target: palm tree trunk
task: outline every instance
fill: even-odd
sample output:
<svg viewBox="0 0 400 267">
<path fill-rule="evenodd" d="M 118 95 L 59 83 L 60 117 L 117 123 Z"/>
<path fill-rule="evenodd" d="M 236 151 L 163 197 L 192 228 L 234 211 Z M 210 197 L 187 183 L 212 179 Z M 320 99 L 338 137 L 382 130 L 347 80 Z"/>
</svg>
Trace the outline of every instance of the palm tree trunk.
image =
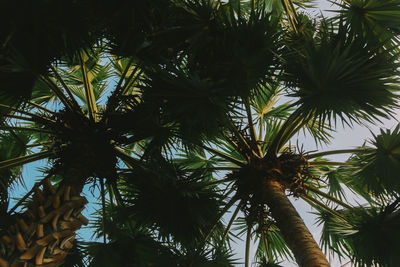
<svg viewBox="0 0 400 267">
<path fill-rule="evenodd" d="M 63 180 L 56 190 L 52 185 L 48 177 L 43 183 L 43 190 L 36 186 L 32 200 L 27 206 L 25 211 L 14 214 L 17 223 L 11 225 L 7 230 L 0 235 L 0 241 L 4 247 L 0 252 L 0 267 L 47 266 L 57 267 L 62 265 L 69 251 L 73 247 L 76 234 L 75 232 L 80 229 L 82 225 L 87 225 L 88 221 L 81 213 L 87 203 L 86 198 L 80 195 L 85 179 L 83 179 L 75 169 L 71 168 L 66 172 Z"/>
<path fill-rule="evenodd" d="M 277 181 L 272 180 L 268 180 L 265 185 L 265 203 L 269 206 L 272 216 L 275 220 L 283 236 L 293 253 L 300 267 L 329 267 L 330 265 L 325 256 L 314 239 L 306 226 L 294 207 L 293 206 L 286 195 L 284 186 Z"/>
</svg>

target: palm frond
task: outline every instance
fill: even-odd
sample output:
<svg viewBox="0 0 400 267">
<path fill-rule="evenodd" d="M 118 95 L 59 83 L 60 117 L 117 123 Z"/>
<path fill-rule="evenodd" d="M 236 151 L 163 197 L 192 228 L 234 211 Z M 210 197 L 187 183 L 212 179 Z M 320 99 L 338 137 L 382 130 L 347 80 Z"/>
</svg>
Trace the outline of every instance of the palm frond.
<svg viewBox="0 0 400 267">
<path fill-rule="evenodd" d="M 371 141 L 373 147 L 356 153 L 352 160 L 355 162 L 355 170 L 354 168 L 355 175 L 353 179 L 357 179 L 359 183 L 364 185 L 368 191 L 376 195 L 388 193 L 391 194 L 393 193 L 398 194 L 400 191 L 400 183 L 398 174 L 400 170 L 400 123 L 395 129 L 391 130 L 387 129 L 385 132 L 382 128 L 380 134 L 374 135 Z"/>
<path fill-rule="evenodd" d="M 48 85 L 41 80 L 36 80 L 33 87 L 32 95 L 31 97 L 33 102 L 38 104 L 45 105 L 47 104 L 60 105 L 60 101 L 58 99 L 57 95 L 50 89 Z"/>
<path fill-rule="evenodd" d="M 312 43 L 305 44 L 303 52 L 299 51 L 294 52 L 285 59 L 285 69 L 286 73 L 284 77 L 287 85 L 292 92 L 292 96 L 299 97 L 297 104 L 305 115 L 318 119 L 320 123 L 335 121 L 339 118 L 348 123 L 354 122 L 372 121 L 381 117 L 387 118 L 394 113 L 390 110 L 397 106 L 396 101 L 398 96 L 397 78 L 394 74 L 399 65 L 396 55 L 393 55 L 393 49 L 381 49 L 377 47 L 371 48 L 364 45 L 362 39 L 354 39 L 346 33 L 344 27 L 340 27 L 337 33 L 330 25 L 328 28 L 320 32 L 320 37 L 316 37 Z"/>
<path fill-rule="evenodd" d="M 278 100 L 283 91 L 277 83 L 272 84 L 260 85 L 260 87 L 257 91 L 259 92 L 251 97 L 251 103 L 254 110 L 257 118 L 266 122 L 270 119 L 279 119 L 283 120 L 289 116 L 291 110 L 290 107 L 290 103 L 288 102 L 282 104 L 278 104 Z"/>
<path fill-rule="evenodd" d="M 169 118 L 160 113 L 157 105 L 153 103 L 139 103 L 132 108 L 127 107 L 131 98 L 127 96 L 126 100 L 127 104 L 122 101 L 121 108 L 111 111 L 105 111 L 102 117 L 102 121 L 117 132 L 123 133 L 127 138 L 120 141 L 125 145 L 124 147 L 131 145 L 136 146 L 136 148 L 141 147 L 141 158 L 146 159 L 170 153 L 172 148 L 172 143 L 179 136 L 178 131 L 178 126 L 169 120 Z"/>
<path fill-rule="evenodd" d="M 111 63 L 107 63 L 101 62 L 106 60 L 103 56 L 101 49 L 91 52 L 83 52 L 83 59 L 85 64 L 86 70 L 87 81 L 92 87 L 93 91 L 94 101 L 98 102 L 100 98 L 104 95 L 108 85 L 109 80 L 108 80 L 111 76 Z M 71 62 L 62 62 L 62 68 L 58 69 L 63 76 L 66 84 L 70 89 L 74 95 L 78 97 L 82 102 L 87 104 L 87 99 L 85 93 L 84 77 L 81 70 L 82 68 L 75 60 Z"/>
<path fill-rule="evenodd" d="M 360 207 L 356 209 L 340 211 L 345 216 L 345 220 L 341 218 L 326 214 L 320 214 L 320 221 L 325 223 L 323 228 L 322 243 L 324 247 L 328 247 L 337 253 L 342 256 L 346 255 L 350 257 L 354 263 L 364 266 L 377 266 L 375 265 L 390 266 L 395 265 L 399 260 L 399 250 L 397 244 L 400 234 L 399 230 L 400 222 L 398 199 L 396 201 L 385 206 L 381 207 Z"/>
<path fill-rule="evenodd" d="M 204 79 L 209 79 L 220 82 L 220 89 L 224 94 L 246 96 L 255 91 L 258 84 L 263 84 L 271 79 L 274 73 L 274 66 L 277 60 L 276 56 L 270 51 L 278 51 L 280 37 L 280 31 L 277 19 L 273 17 L 262 8 L 262 4 L 250 10 L 238 7 L 232 1 L 226 5 L 222 5 L 220 9 L 211 13 L 211 18 L 207 20 L 206 28 L 190 39 L 188 41 L 190 45 L 188 51 L 187 57 L 188 66 L 191 71 L 195 71 Z"/>
<path fill-rule="evenodd" d="M 214 167 L 219 166 L 220 160 L 215 156 L 210 156 L 208 157 L 203 149 L 198 149 L 196 150 L 191 150 L 186 153 L 182 153 L 176 154 L 176 158 L 173 159 L 174 162 L 182 168 L 187 170 L 194 171 L 203 171 L 202 180 L 209 181 L 216 181 L 213 177 Z"/>
<path fill-rule="evenodd" d="M 145 85 L 142 86 L 144 101 L 149 101 L 158 104 L 169 118 L 170 121 L 175 121 L 179 126 L 180 135 L 186 140 L 193 142 L 204 136 L 214 136 L 218 135 L 224 124 L 226 114 L 234 108 L 231 102 L 234 99 L 223 94 L 220 90 L 220 83 L 207 79 L 202 79 L 196 74 L 189 73 L 179 69 L 163 70 L 159 69 L 148 73 L 148 77 L 145 81 Z"/>
<path fill-rule="evenodd" d="M 177 242 L 188 245 L 197 240 L 216 222 L 220 212 L 219 211 L 222 204 L 221 198 L 215 190 L 211 187 L 207 187 L 205 182 L 199 179 L 198 173 L 187 173 L 183 172 L 172 165 L 165 163 L 161 166 L 159 161 L 156 166 L 152 166 L 152 169 L 148 169 L 134 168 L 125 174 L 124 182 L 125 186 L 126 201 L 129 203 L 128 209 L 137 222 L 144 225 L 155 228 L 161 237 L 167 238 L 171 237 Z"/>
<path fill-rule="evenodd" d="M 2 59 L 1 52 L 0 55 L 0 103 L 10 106 L 16 107 L 20 105 L 25 100 L 29 99 L 35 79 L 35 76 L 27 70 L 22 67 L 17 66 L 6 60 Z"/>
<path fill-rule="evenodd" d="M 354 34 L 359 38 L 365 38 L 365 40 L 373 45 L 377 43 L 390 41 L 391 40 L 398 44 L 397 36 L 400 32 L 400 25 L 399 21 L 400 17 L 400 1 L 396 0 L 387 0 L 383 1 L 371 0 L 351 0 L 343 3 L 335 3 L 341 8 L 337 11 L 339 14 L 337 19 L 345 20 L 349 25 Z"/>
<path fill-rule="evenodd" d="M 90 267 L 123 266 L 145 266 L 150 264 L 154 266 L 174 266 L 175 259 L 173 253 L 166 247 L 165 247 L 160 243 L 152 239 L 149 235 L 143 234 L 138 234 L 131 238 L 129 235 L 121 236 L 116 240 L 111 241 L 107 244 L 96 242 L 91 242 L 86 244 L 86 250 L 90 261 L 88 265 Z"/>
<path fill-rule="evenodd" d="M 3 161 L 22 156 L 26 155 L 28 151 L 27 145 L 30 141 L 31 136 L 25 132 L 16 132 L 12 131 L 7 133 L 3 133 L 0 137 L 0 160 Z M 18 167 L 3 169 L 0 170 L 0 210 L 1 214 L 5 214 L 8 208 L 9 194 L 10 189 L 18 182 L 22 182 L 21 178 L 22 172 L 22 167 L 18 165 Z"/>
<path fill-rule="evenodd" d="M 74 240 L 73 244 L 73 248 L 69 251 L 68 255 L 65 259 L 64 264 L 63 262 L 62 266 L 69 267 L 85 267 L 87 266 L 87 262 L 85 250 L 85 245 L 82 241 Z"/>
<path fill-rule="evenodd" d="M 339 172 L 335 169 L 328 168 L 328 169 L 325 176 L 326 178 L 326 182 L 329 188 L 328 193 L 329 194 L 341 200 L 346 198 L 344 188 L 341 182 L 340 176 L 340 172 Z"/>
<path fill-rule="evenodd" d="M 79 48 L 90 47 L 98 38 L 96 31 L 98 26 L 88 21 L 88 11 L 91 1 L 76 3 L 69 2 L 57 3 L 52 3 L 44 1 L 39 1 L 34 4 L 30 2 L 24 2 L 26 9 L 22 11 L 3 18 L 1 22 L 2 37 L 0 41 L 8 53 L 4 53 L 14 60 L 22 61 L 25 68 L 37 73 L 45 74 L 49 65 L 54 59 L 72 55 Z M 17 10 L 20 3 L 8 2 L 1 3 L 1 9 L 6 10 Z M 32 88 L 26 87 L 27 92 Z M 15 51 L 15 54 L 9 51 Z"/>
<path fill-rule="evenodd" d="M 274 222 L 269 220 L 266 222 L 266 226 L 265 233 L 258 236 L 259 240 L 256 255 L 257 262 L 262 266 L 274 266 L 270 264 L 276 263 L 279 259 L 292 260 L 294 259 L 292 254 L 287 244 L 284 240 L 281 234 L 279 229 Z M 264 265 L 269 264 L 271 265 Z"/>
</svg>

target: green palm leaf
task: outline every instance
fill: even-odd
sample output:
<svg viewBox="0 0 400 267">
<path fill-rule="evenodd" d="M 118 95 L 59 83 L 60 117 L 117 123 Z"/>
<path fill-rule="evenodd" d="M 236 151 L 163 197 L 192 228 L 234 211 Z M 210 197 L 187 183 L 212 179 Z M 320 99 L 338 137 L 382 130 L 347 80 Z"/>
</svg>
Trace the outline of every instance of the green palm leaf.
<svg viewBox="0 0 400 267">
<path fill-rule="evenodd" d="M 392 50 L 365 47 L 360 39 L 354 39 L 345 33 L 345 28 L 341 27 L 337 33 L 332 32 L 332 28 L 325 29 L 320 34 L 320 38 L 315 38 L 313 43 L 305 44 L 304 52 L 298 51 L 287 56 L 285 63 L 285 74 L 284 79 L 287 85 L 292 91 L 292 96 L 300 97 L 297 103 L 304 114 L 313 118 L 318 118 L 322 122 L 334 120 L 338 117 L 346 121 L 361 121 L 366 120 L 370 121 L 379 117 L 388 117 L 391 113 L 390 109 L 397 106 L 396 101 L 398 97 L 397 77 L 393 75 L 398 66 L 397 56 L 392 54 Z"/>
<path fill-rule="evenodd" d="M 62 266 L 67 267 L 87 267 L 86 260 L 85 246 L 82 241 L 78 241 L 76 240 L 75 239 L 73 248 L 71 249 Z"/>
<path fill-rule="evenodd" d="M 224 123 L 226 114 L 233 109 L 231 101 L 234 99 L 221 92 L 220 83 L 207 79 L 201 79 L 198 75 L 185 72 L 186 71 L 176 69 L 163 70 L 159 69 L 148 73 L 148 77 L 142 87 L 144 101 L 156 103 L 161 107 L 170 121 L 175 121 L 179 126 L 180 135 L 184 138 L 193 142 L 198 142 L 200 136 L 213 136 L 218 135 Z"/>
<path fill-rule="evenodd" d="M 263 266 L 270 266 L 264 264 L 272 264 L 276 263 L 278 259 L 293 260 L 293 257 L 287 244 L 284 240 L 281 234 L 279 229 L 273 221 L 267 221 L 268 227 L 266 230 L 266 234 L 262 234 L 257 237 L 259 239 L 257 251 L 255 256 L 258 262 Z"/>
<path fill-rule="evenodd" d="M 320 213 L 320 221 L 325 223 L 323 228 L 322 243 L 324 247 L 328 247 L 341 255 L 347 255 L 351 257 L 353 262 L 365 266 L 375 266 L 378 264 L 384 266 L 395 266 L 399 261 L 400 250 L 397 244 L 400 237 L 400 217 L 398 200 L 384 207 L 360 207 L 350 210 L 339 211 L 345 218 L 336 217 L 330 214 L 324 213 Z"/>
<path fill-rule="evenodd" d="M 348 23 L 355 35 L 365 39 L 370 43 L 374 44 L 392 39 L 396 42 L 398 42 L 396 35 L 400 33 L 400 1 L 396 0 L 351 0 L 344 3 L 337 3 L 341 8 L 339 11 L 339 19 L 343 19 Z"/>
<path fill-rule="evenodd" d="M 88 243 L 86 249 L 90 259 L 88 266 L 93 267 L 124 266 L 147 266 L 150 264 L 153 266 L 173 266 L 175 261 L 174 256 L 167 247 L 163 247 L 162 245 L 145 234 L 138 234 L 132 238 L 128 235 L 123 236 L 119 236 L 117 240 L 113 240 L 106 244 L 97 242 Z"/>
<path fill-rule="evenodd" d="M 36 80 L 34 84 L 32 93 L 31 98 L 35 103 L 47 105 L 45 104 L 52 104 L 59 105 L 60 101 L 55 93 L 51 90 L 47 84 L 40 80 Z"/>
<path fill-rule="evenodd" d="M 258 84 L 262 84 L 271 79 L 274 73 L 274 65 L 277 60 L 275 54 L 270 51 L 278 51 L 280 36 L 278 21 L 263 9 L 259 8 L 249 10 L 237 8 L 233 5 L 223 6 L 220 9 L 212 14 L 212 19 L 209 19 L 205 29 L 201 32 L 189 40 L 190 46 L 188 52 L 188 66 L 189 70 L 197 72 L 202 79 L 209 79 L 220 82 L 219 86 L 222 94 L 247 96 L 254 90 Z"/>
<path fill-rule="evenodd" d="M 280 120 L 286 119 L 289 115 L 291 110 L 290 106 L 290 102 L 286 102 L 282 104 L 278 105 L 277 102 L 282 94 L 282 88 L 280 88 L 278 84 L 274 83 L 275 84 L 269 84 L 263 85 L 257 90 L 259 93 L 254 95 L 251 99 L 252 108 L 254 109 L 257 121 L 258 120 L 261 120 L 267 124 L 269 120 L 274 119 L 282 119 Z M 262 123 L 260 121 L 261 126 L 262 128 Z"/>
<path fill-rule="evenodd" d="M 135 168 L 127 172 L 124 176 L 126 196 L 126 200 L 129 204 L 127 209 L 139 224 L 155 228 L 161 237 L 168 238 L 172 235 L 172 239 L 187 246 L 203 237 L 204 235 L 218 219 L 220 205 L 222 205 L 221 196 L 211 187 L 197 177 L 184 172 L 171 165 L 165 163 L 161 166 L 159 161 L 156 166 L 152 165 L 152 169 L 147 169 Z"/>
<path fill-rule="evenodd" d="M 28 151 L 27 145 L 31 139 L 30 135 L 25 132 L 15 132 L 14 131 L 7 133 L 2 133 L 0 137 L 0 161 L 11 159 L 26 155 Z M 3 215 L 7 211 L 9 198 L 9 189 L 13 187 L 17 181 L 21 178 L 22 171 L 22 167 L 18 166 L 13 168 L 5 169 L 0 169 L 0 211 Z"/>
<path fill-rule="evenodd" d="M 0 51 L 0 103 L 10 106 L 18 106 L 23 101 L 29 98 L 31 93 L 35 78 L 34 75 L 27 70 L 22 67 L 3 59 Z"/>
<path fill-rule="evenodd" d="M 400 191 L 400 182 L 399 178 L 400 164 L 400 123 L 394 130 L 381 130 L 380 135 L 374 135 L 374 137 L 371 141 L 373 147 L 369 148 L 362 152 L 356 154 L 354 160 L 356 163 L 355 176 L 360 184 L 363 184 L 368 190 L 374 194 L 383 194 L 387 193 L 394 194 L 392 193 L 398 194 Z"/>
</svg>

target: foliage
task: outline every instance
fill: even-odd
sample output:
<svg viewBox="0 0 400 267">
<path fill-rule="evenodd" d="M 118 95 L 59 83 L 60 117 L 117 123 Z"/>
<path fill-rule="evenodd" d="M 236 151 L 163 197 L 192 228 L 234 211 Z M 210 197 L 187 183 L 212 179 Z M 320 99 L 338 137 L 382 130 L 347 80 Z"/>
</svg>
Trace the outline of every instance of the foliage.
<svg viewBox="0 0 400 267">
<path fill-rule="evenodd" d="M 322 26 L 324 27 L 311 43 L 306 43 L 303 51 L 290 56 L 287 60 L 286 64 L 287 86 L 293 90 L 292 96 L 299 97 L 298 104 L 305 110 L 304 115 L 319 119 L 323 121 L 330 121 L 337 116 L 346 120 L 346 116 L 350 121 L 359 120 L 372 120 L 379 116 L 387 116 L 390 112 L 391 108 L 396 107 L 395 96 L 397 90 L 396 79 L 393 75 L 398 67 L 397 57 L 393 55 L 393 49 L 382 50 L 378 47 L 371 48 L 363 45 L 362 39 L 353 38 L 347 34 L 348 30 L 343 26 L 339 26 L 339 30 L 334 32 L 332 26 Z M 338 101 L 333 104 L 331 100 L 334 96 Z"/>
<path fill-rule="evenodd" d="M 374 266 L 378 264 L 385 266 L 394 266 L 399 260 L 399 252 L 396 244 L 399 237 L 398 227 L 400 223 L 399 219 L 398 200 L 397 200 L 382 208 L 376 207 L 361 207 L 348 210 L 338 210 L 343 216 L 342 218 L 333 216 L 325 211 L 321 211 L 319 220 L 324 222 L 322 238 L 322 245 L 338 253 L 350 256 L 354 262 L 363 266 Z"/>
<path fill-rule="evenodd" d="M 282 260 L 295 259 L 301 264 L 302 246 L 293 246 L 293 240 L 301 243 L 297 236 L 308 231 L 300 218 L 295 226 L 285 226 L 276 214 L 288 210 L 272 203 L 272 193 L 278 193 L 290 205 L 287 195 L 301 198 L 317 211 L 323 228 L 322 245 L 326 252 L 349 258 L 362 266 L 392 266 L 399 261 L 397 246 L 399 223 L 398 218 L 400 125 L 392 130 L 383 130 L 361 148 L 312 152 L 292 144 L 299 132 L 309 133 L 317 144 L 329 144 L 338 121 L 348 125 L 376 121 L 393 116 L 399 100 L 398 83 L 398 0 L 351 0 L 337 3 L 339 10 L 332 19 L 310 17 L 305 9 L 312 1 L 266 1 L 160 0 L 103 2 L 84 0 L 59 2 L 39 1 L 11 19 L 0 19 L 0 99 L 0 212 L 4 214 L 0 230 L 8 232 L 13 218 L 18 218 L 24 210 L 9 209 L 10 189 L 24 182 L 20 178 L 22 165 L 42 159 L 48 175 L 61 188 L 69 186 L 76 197 L 88 183 L 99 202 L 92 227 L 97 239 L 92 242 L 76 241 L 64 266 L 232 266 L 237 263 L 231 244 L 246 235 L 245 267 L 251 265 L 250 242 L 258 243 L 253 261 L 260 266 L 278 266 Z M 362 198 L 366 205 L 353 207 L 345 197 L 348 190 Z M 346 162 L 331 162 L 326 156 L 343 153 L 352 154 Z M 38 202 L 37 197 L 28 195 L 17 206 Z M 1 4 L 4 10 L 15 10 L 16 3 L 6 1 Z M 33 22 L 27 27 L 21 18 L 25 16 Z M 0 246 L 0 266 L 6 256 Z M 298 215 L 286 213 L 287 222 Z M 322 252 L 316 256 L 325 261 Z M 271 184 L 280 184 L 272 191 Z"/>
<path fill-rule="evenodd" d="M 399 136 L 400 124 L 394 130 L 381 130 L 380 135 L 374 135 L 374 139 L 370 141 L 373 146 L 356 155 L 352 160 L 356 161 L 361 169 L 356 175 L 358 182 L 365 185 L 369 191 L 377 195 L 379 195 L 387 193 L 396 195 L 399 191 L 400 188 L 397 174 L 400 166 L 400 160 L 399 156 L 400 142 Z"/>
<path fill-rule="evenodd" d="M 213 187 L 207 186 L 207 182 L 202 180 L 203 173 L 188 173 L 179 169 L 179 166 L 175 166 L 157 161 L 157 165 L 151 165 L 145 169 L 135 168 L 126 172 L 123 179 L 126 190 L 127 213 L 141 225 L 146 225 L 151 229 L 158 232 L 159 237 L 172 240 L 189 246 L 198 239 L 205 238 L 205 234 L 211 230 L 210 228 L 218 219 L 220 212 L 220 207 L 223 203 L 221 197 Z"/>
</svg>

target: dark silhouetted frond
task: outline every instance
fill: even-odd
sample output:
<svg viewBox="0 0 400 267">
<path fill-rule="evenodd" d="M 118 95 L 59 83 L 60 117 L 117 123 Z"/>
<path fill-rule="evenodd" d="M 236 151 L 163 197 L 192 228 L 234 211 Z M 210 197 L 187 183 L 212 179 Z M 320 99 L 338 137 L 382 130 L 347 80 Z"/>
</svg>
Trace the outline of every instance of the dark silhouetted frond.
<svg viewBox="0 0 400 267">
<path fill-rule="evenodd" d="M 290 52 L 285 61 L 285 74 L 284 78 L 288 86 L 292 91 L 291 95 L 300 99 L 296 102 L 305 115 L 313 119 L 319 119 L 320 123 L 335 121 L 339 118 L 350 123 L 354 121 L 361 122 L 365 120 L 371 121 L 380 117 L 388 117 L 393 114 L 390 110 L 397 106 L 396 101 L 398 95 L 397 78 L 394 74 L 399 66 L 396 55 L 392 55 L 393 49 L 382 49 L 378 47 L 371 48 L 366 46 L 361 39 L 354 39 L 345 33 L 345 28 L 341 27 L 337 33 L 333 32 L 333 28 L 328 25 L 328 29 L 321 31 L 321 35 L 312 42 L 304 45 L 304 51 Z"/>
<path fill-rule="evenodd" d="M 161 237 L 168 238 L 171 236 L 174 240 L 183 244 L 188 245 L 200 239 L 205 237 L 205 235 L 218 220 L 221 205 L 223 204 L 219 195 L 213 187 L 209 186 L 197 176 L 202 175 L 201 173 L 194 176 L 189 172 L 183 171 L 170 164 L 157 162 L 157 165 L 153 164 L 150 169 L 134 168 L 126 173 L 124 177 L 126 200 L 129 204 L 127 210 L 140 225 L 146 225 L 156 230 Z"/>
<path fill-rule="evenodd" d="M 371 142 L 373 146 L 358 153 L 351 159 L 355 165 L 353 169 L 354 174 L 353 179 L 365 186 L 368 191 L 376 195 L 389 193 L 390 194 L 400 194 L 400 181 L 399 177 L 400 169 L 400 124 L 394 130 L 381 130 L 380 134 L 374 136 Z"/>
<path fill-rule="evenodd" d="M 322 237 L 322 244 L 325 248 L 329 248 L 343 256 L 350 256 L 353 262 L 365 266 L 375 266 L 378 264 L 381 266 L 395 266 L 400 260 L 400 250 L 397 244 L 400 237 L 400 216 L 398 199 L 394 203 L 381 207 L 360 207 L 349 210 L 338 211 L 345 217 L 334 216 L 326 212 L 320 212 L 319 222 L 324 222 Z"/>
</svg>

